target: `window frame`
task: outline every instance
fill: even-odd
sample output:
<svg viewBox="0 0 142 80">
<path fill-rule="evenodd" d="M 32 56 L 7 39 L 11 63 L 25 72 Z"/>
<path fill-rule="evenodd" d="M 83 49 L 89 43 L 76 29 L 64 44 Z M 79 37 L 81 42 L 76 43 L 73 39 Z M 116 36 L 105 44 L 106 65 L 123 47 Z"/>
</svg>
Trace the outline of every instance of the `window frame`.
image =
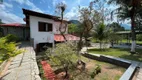
<svg viewBox="0 0 142 80">
<path fill-rule="evenodd" d="M 53 32 L 53 24 L 51 23 L 43 22 L 39 21 L 38 24 L 38 31 L 41 32 Z M 40 26 L 45 26 L 41 28 Z M 49 25 L 50 25 L 50 26 L 49 27 Z"/>
</svg>

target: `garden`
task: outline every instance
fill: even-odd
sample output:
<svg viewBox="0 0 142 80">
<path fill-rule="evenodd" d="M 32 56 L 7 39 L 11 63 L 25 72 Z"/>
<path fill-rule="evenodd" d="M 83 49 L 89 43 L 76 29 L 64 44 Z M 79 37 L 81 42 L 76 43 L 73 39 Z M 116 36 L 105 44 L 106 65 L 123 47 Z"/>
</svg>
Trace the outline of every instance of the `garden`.
<svg viewBox="0 0 142 80">
<path fill-rule="evenodd" d="M 42 79 L 45 80 L 47 79 L 46 76 L 48 72 L 44 71 L 42 66 L 40 62 L 44 59 L 44 61 L 47 61 L 48 65 L 49 63 L 56 76 L 55 79 L 60 80 L 66 79 L 77 80 L 89 80 L 93 79 L 102 80 L 119 80 L 119 79 L 122 75 L 125 72 L 126 68 L 119 66 L 104 62 L 102 62 L 85 57 L 81 55 L 76 55 L 78 54 L 74 52 L 74 48 L 70 47 L 64 43 L 60 43 L 62 44 L 57 44 L 57 45 L 56 49 L 53 49 L 49 50 L 49 49 L 45 52 L 41 53 L 38 56 L 42 55 L 42 57 L 38 58 L 38 61 L 41 74 L 40 73 Z M 56 53 L 51 53 L 50 55 L 50 51 L 54 51 Z M 114 73 L 112 74 L 110 76 L 110 73 Z M 68 76 L 65 75 L 68 74 Z M 77 61 L 79 60 L 80 62 Z M 49 76 L 48 77 L 49 79 Z"/>
<path fill-rule="evenodd" d="M 123 8 L 128 8 L 127 1 L 126 2 L 121 0 L 119 4 L 119 0 L 110 0 L 105 2 L 96 0 L 90 2 L 89 6 L 85 7 L 79 7 L 78 11 L 80 15 L 77 24 L 72 23 L 68 25 L 68 30 L 69 34 L 72 34 L 77 36 L 81 39 L 76 43 L 68 40 L 64 35 L 67 29 L 67 25 L 63 25 L 64 21 L 64 13 L 66 9 L 67 5 L 63 3 L 60 3 L 56 5 L 56 12 L 60 13 L 61 19 L 59 29 L 60 33 L 63 37 L 65 41 L 63 42 L 59 42 L 56 44 L 54 48 L 48 48 L 47 50 L 40 53 L 37 53 L 37 59 L 40 71 L 40 75 L 43 80 L 47 80 L 47 79 L 51 80 L 55 79 L 56 80 L 92 80 L 90 79 L 95 80 L 93 79 L 100 80 L 119 80 L 121 76 L 122 76 L 126 69 L 124 67 L 112 64 L 105 62 L 98 61 L 84 56 L 82 54 L 92 53 L 93 54 L 99 54 L 108 55 L 129 60 L 139 61 L 141 62 L 142 61 L 142 57 L 141 53 L 142 53 L 141 49 L 136 49 L 136 41 L 134 40 L 138 39 L 137 43 L 140 43 L 141 39 L 140 35 L 137 37 L 135 32 L 134 25 L 135 20 L 133 19 L 134 15 L 135 14 L 128 15 L 129 11 L 124 11 L 127 10 Z M 132 24 L 131 25 L 131 36 L 132 42 L 131 40 L 132 45 L 131 49 L 129 48 L 119 48 L 121 47 L 116 48 L 114 45 L 116 44 L 119 45 L 119 41 L 124 42 L 125 44 L 126 40 L 121 38 L 123 37 L 119 35 L 115 32 L 126 30 L 119 24 L 120 23 L 114 22 L 108 24 L 104 23 L 112 19 L 114 14 L 117 14 L 120 19 L 124 20 L 128 18 L 131 19 Z M 118 5 L 122 5 L 117 9 L 121 9 L 121 11 L 115 12 L 116 13 L 111 12 L 110 13 L 108 9 L 104 9 L 105 4 L 113 4 L 115 3 Z M 94 47 L 90 44 L 94 43 L 95 42 L 99 43 L 99 47 L 97 48 L 87 49 L 85 53 L 80 51 L 85 47 L 89 48 L 90 47 Z M 108 48 L 105 48 L 104 44 L 107 44 L 105 43 L 112 45 Z M 134 73 L 133 75 L 132 73 L 131 78 L 134 77 Z M 136 6 L 132 5 L 130 6 L 134 7 Z M 112 16 L 109 18 L 108 20 L 108 16 Z M 136 11 L 131 10 L 134 12 Z M 141 29 L 136 29 L 139 30 Z"/>
</svg>

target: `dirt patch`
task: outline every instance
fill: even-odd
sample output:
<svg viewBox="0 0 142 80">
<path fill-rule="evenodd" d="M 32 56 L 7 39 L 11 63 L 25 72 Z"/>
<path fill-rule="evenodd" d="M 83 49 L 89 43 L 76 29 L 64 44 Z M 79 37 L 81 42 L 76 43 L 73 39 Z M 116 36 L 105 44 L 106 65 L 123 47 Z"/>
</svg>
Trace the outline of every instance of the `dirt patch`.
<svg viewBox="0 0 142 80">
<path fill-rule="evenodd" d="M 136 80 L 138 74 L 140 69 L 138 68 L 137 68 L 132 78 L 132 80 Z"/>
<path fill-rule="evenodd" d="M 90 60 L 86 61 L 87 65 L 86 63 L 86 69 L 90 72 L 98 65 L 102 66 L 101 67 L 101 73 L 99 73 L 99 74 L 95 76 L 95 80 L 119 80 L 119 79 L 123 74 L 126 69 L 119 66 L 114 65 L 107 63 L 101 62 L 94 60 L 88 59 Z"/>
<path fill-rule="evenodd" d="M 99 65 L 101 66 L 101 73 L 100 73 L 97 75 L 96 75 L 94 79 L 97 80 L 119 80 L 119 79 L 122 75 L 124 73 L 125 69 L 121 67 L 107 63 L 101 62 L 94 60 L 87 59 L 83 59 L 86 64 L 86 68 L 85 71 L 81 72 L 80 70 L 76 69 L 74 71 L 70 71 L 70 78 L 74 77 L 73 78 L 73 80 L 89 80 L 92 78 L 90 77 L 92 72 L 98 64 Z M 62 73 L 57 74 L 58 79 L 61 80 L 64 78 L 65 74 L 65 72 L 60 72 Z"/>
</svg>

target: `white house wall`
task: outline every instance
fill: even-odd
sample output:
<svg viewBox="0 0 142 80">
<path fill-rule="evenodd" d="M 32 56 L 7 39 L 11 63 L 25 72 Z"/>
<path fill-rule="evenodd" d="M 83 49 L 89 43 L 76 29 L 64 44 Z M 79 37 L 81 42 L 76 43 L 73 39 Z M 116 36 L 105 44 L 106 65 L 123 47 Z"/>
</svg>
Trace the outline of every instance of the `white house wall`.
<svg viewBox="0 0 142 80">
<path fill-rule="evenodd" d="M 36 48 L 36 44 L 41 43 L 54 43 L 54 34 L 60 34 L 59 27 L 60 23 L 58 20 L 58 22 L 51 19 L 43 18 L 34 16 L 30 16 L 29 18 L 30 22 L 30 34 L 32 35 L 30 35 L 33 40 L 34 38 L 34 45 L 33 43 L 34 47 L 35 48 Z M 39 32 L 38 27 L 38 22 L 41 22 L 52 23 L 53 27 L 53 31 L 51 32 Z M 68 26 L 66 32 L 67 35 L 68 30 Z"/>
<path fill-rule="evenodd" d="M 38 22 L 43 22 L 52 23 L 53 27 L 54 26 L 53 22 L 54 24 L 54 21 L 50 19 L 37 17 L 33 16 L 30 16 L 30 30 L 31 38 L 35 39 L 34 40 L 34 48 L 36 48 L 36 44 L 41 43 L 48 43 L 46 42 L 51 43 L 55 42 L 54 41 L 54 33 L 52 32 L 39 32 L 38 27 Z"/>
</svg>

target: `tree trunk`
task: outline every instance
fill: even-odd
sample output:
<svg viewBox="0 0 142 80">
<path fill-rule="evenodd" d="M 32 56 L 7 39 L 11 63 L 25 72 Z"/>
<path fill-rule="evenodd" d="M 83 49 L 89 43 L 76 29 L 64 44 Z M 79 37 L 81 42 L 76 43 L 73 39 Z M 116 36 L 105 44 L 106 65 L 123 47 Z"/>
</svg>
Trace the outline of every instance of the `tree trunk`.
<svg viewBox="0 0 142 80">
<path fill-rule="evenodd" d="M 100 48 L 102 51 L 102 41 L 100 41 Z"/>
<path fill-rule="evenodd" d="M 64 79 L 67 79 L 69 74 L 68 73 L 68 65 L 64 65 L 65 74 Z"/>
<path fill-rule="evenodd" d="M 132 39 L 131 48 L 131 52 L 132 54 L 135 53 L 136 44 L 136 40 L 135 27 L 134 29 L 135 25 L 135 13 L 134 0 L 133 1 L 133 6 L 131 12 L 131 31 Z"/>
<path fill-rule="evenodd" d="M 134 26 L 132 24 L 131 31 L 132 38 L 131 49 L 131 53 L 135 53 L 136 43 L 136 36 L 134 28 Z"/>
<path fill-rule="evenodd" d="M 113 49 L 114 43 L 114 41 L 111 41 L 111 46 Z"/>
</svg>

